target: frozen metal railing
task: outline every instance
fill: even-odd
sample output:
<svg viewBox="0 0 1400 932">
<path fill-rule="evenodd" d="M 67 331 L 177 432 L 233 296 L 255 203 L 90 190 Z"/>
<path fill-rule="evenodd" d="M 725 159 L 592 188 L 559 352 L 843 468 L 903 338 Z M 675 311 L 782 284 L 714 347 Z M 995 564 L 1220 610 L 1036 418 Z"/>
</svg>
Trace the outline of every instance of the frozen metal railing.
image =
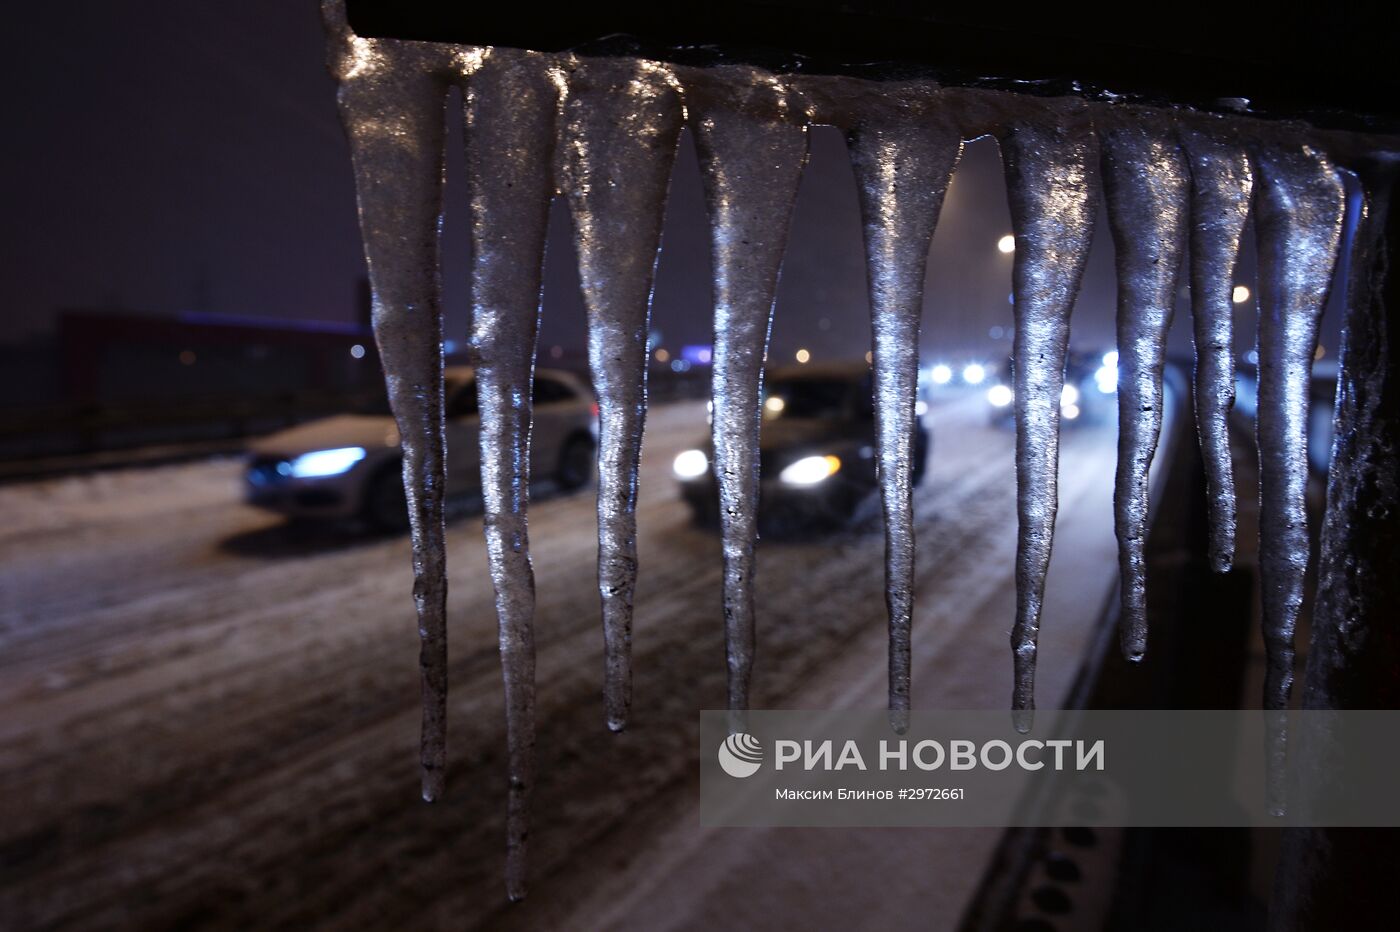
<svg viewBox="0 0 1400 932">
<path fill-rule="evenodd" d="M 943 196 L 964 140 L 991 135 L 1001 143 L 1017 250 L 1014 270 L 1018 507 L 1013 705 L 1020 727 L 1030 728 L 1040 611 L 1057 510 L 1058 406 L 1072 308 L 1087 259 L 1101 188 L 1117 250 L 1120 432 L 1114 524 L 1120 545 L 1123 654 L 1138 661 L 1147 649 L 1143 545 L 1148 522 L 1147 477 L 1161 427 L 1163 344 L 1188 242 L 1198 356 L 1198 421 L 1209 483 L 1213 566 L 1228 570 L 1234 547 L 1234 496 L 1225 426 L 1233 394 L 1228 294 L 1246 217 L 1253 203 L 1260 257 L 1261 560 L 1268 667 L 1265 707 L 1286 708 L 1294 672 L 1293 635 L 1308 557 L 1304 494 L 1309 367 L 1343 232 L 1347 201 L 1338 171 L 1393 150 L 1396 140 L 1218 114 L 910 81 L 874 81 L 838 75 L 778 74 L 747 66 L 688 67 L 661 62 L 356 36 L 338 0 L 325 0 L 330 56 L 355 165 L 361 222 L 374 296 L 373 318 L 405 453 L 423 670 L 423 793 L 432 800 L 444 789 L 446 687 L 443 421 L 437 238 L 442 209 L 444 110 L 449 87 L 462 88 L 473 255 L 471 347 L 478 366 L 486 533 L 506 683 L 510 781 L 507 886 L 512 899 L 525 893 L 525 838 L 534 759 L 533 579 L 526 528 L 530 395 L 547 211 L 557 193 L 572 209 L 589 323 L 590 361 L 600 400 L 599 579 L 606 648 L 606 725 L 625 728 L 629 710 L 631 607 L 637 569 L 634 508 L 646 393 L 645 336 L 667 184 L 682 124 L 695 134 L 711 223 L 715 279 L 714 446 L 720 495 L 730 707 L 741 724 L 753 668 L 755 508 L 762 367 L 789 218 L 806 157 L 809 126 L 830 124 L 848 132 L 865 224 L 873 325 L 880 481 L 886 527 L 892 724 L 899 728 L 910 705 L 909 650 L 913 548 L 909 441 L 925 260 Z M 1286 736 L 1278 732 L 1270 753 L 1281 760 Z"/>
</svg>

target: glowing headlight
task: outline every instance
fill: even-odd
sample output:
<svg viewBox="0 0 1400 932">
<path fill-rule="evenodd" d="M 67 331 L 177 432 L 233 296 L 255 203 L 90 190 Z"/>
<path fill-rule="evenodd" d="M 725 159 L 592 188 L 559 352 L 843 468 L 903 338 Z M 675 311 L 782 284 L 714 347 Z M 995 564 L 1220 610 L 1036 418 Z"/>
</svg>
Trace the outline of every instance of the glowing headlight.
<svg viewBox="0 0 1400 932">
<path fill-rule="evenodd" d="M 769 415 L 774 416 L 781 414 L 785 407 L 785 400 L 780 396 L 773 395 L 767 398 L 764 404 L 764 409 Z"/>
<path fill-rule="evenodd" d="M 705 474 L 709 467 L 708 458 L 702 450 L 697 449 L 685 450 L 677 456 L 673 463 L 673 471 L 678 478 L 687 480 L 697 478 Z"/>
<path fill-rule="evenodd" d="M 808 486 L 818 484 L 836 473 L 840 469 L 841 461 L 835 455 L 805 457 L 787 466 L 780 474 L 780 480 L 786 484 L 802 486 Z"/>
<path fill-rule="evenodd" d="M 1065 418 L 1069 420 L 1077 419 L 1081 411 L 1077 405 L 1070 403 L 1072 404 L 1067 404 L 1062 407 L 1062 413 Z"/>
<path fill-rule="evenodd" d="M 366 449 L 359 447 L 347 447 L 310 452 L 294 458 L 290 464 L 290 475 L 295 478 L 310 478 L 330 476 L 345 473 L 366 456 Z"/>
<path fill-rule="evenodd" d="M 987 398 L 990 404 L 999 408 L 1005 407 L 1011 403 L 1014 397 L 1012 389 L 1005 385 L 999 384 L 990 388 L 987 393 Z"/>
<path fill-rule="evenodd" d="M 938 364 L 933 367 L 930 372 L 930 378 L 936 384 L 942 385 L 950 382 L 953 376 L 953 372 L 949 366 L 942 364 Z"/>
<path fill-rule="evenodd" d="M 1116 368 L 1119 360 L 1119 352 L 1116 350 L 1106 352 L 1102 358 L 1102 363 L 1105 368 Z"/>
<path fill-rule="evenodd" d="M 1117 364 L 1111 366 L 1107 364 L 1095 371 L 1095 381 L 1097 389 L 1104 394 L 1111 394 L 1116 391 L 1118 377 Z"/>
<path fill-rule="evenodd" d="M 1061 407 L 1072 406 L 1079 402 L 1080 394 L 1076 387 L 1072 385 L 1067 384 L 1063 386 L 1060 398 Z"/>
<path fill-rule="evenodd" d="M 982 365 L 974 363 L 965 367 L 962 372 L 962 376 L 965 382 L 974 385 L 979 384 L 986 378 L 986 370 Z"/>
</svg>

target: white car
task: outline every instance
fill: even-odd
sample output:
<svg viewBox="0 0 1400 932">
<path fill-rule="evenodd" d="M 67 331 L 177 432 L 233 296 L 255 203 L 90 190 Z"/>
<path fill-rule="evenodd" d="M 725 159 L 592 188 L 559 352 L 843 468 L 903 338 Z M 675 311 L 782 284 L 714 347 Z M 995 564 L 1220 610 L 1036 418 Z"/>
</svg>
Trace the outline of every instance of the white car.
<svg viewBox="0 0 1400 932">
<path fill-rule="evenodd" d="M 310 422 L 263 437 L 252 443 L 244 480 L 248 503 L 296 518 L 348 519 L 358 517 L 383 530 L 402 530 L 408 523 L 402 476 L 400 440 L 393 417 L 387 413 L 342 415 Z M 538 369 L 534 378 L 531 480 L 552 479 L 561 489 L 572 490 L 587 484 L 594 474 L 598 408 L 586 384 L 566 371 Z M 448 367 L 445 371 L 447 469 L 446 493 L 452 497 L 480 492 L 479 419 L 474 372 L 470 367 Z"/>
</svg>

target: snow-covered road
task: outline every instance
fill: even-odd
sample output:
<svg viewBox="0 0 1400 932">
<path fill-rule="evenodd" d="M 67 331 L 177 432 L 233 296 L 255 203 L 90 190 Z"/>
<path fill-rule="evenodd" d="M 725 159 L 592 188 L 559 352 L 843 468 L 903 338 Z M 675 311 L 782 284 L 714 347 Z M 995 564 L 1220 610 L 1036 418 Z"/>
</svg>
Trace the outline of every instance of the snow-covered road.
<svg viewBox="0 0 1400 932">
<path fill-rule="evenodd" d="M 695 823 L 697 711 L 724 704 L 724 662 L 718 537 L 691 524 L 668 471 L 671 458 L 705 431 L 703 405 L 658 406 L 649 419 L 639 510 L 641 573 L 636 603 L 634 725 L 621 736 L 604 731 L 592 495 L 538 499 L 529 516 L 538 588 L 539 770 L 531 844 L 532 897 L 508 907 L 501 883 L 505 786 L 502 708 L 493 607 L 479 517 L 463 516 L 449 527 L 451 676 L 448 799 L 430 806 L 417 798 L 417 643 L 407 539 L 357 539 L 289 526 L 238 502 L 238 462 L 228 459 L 0 487 L 0 879 L 0 927 L 178 927 L 734 927 L 855 919 L 872 928 L 952 926 L 997 836 L 994 832 L 705 831 Z M 970 398 L 933 409 L 933 461 L 916 501 L 919 552 L 913 689 L 915 707 L 1002 708 L 1009 700 L 1015 516 L 1011 432 L 988 426 L 982 403 Z M 818 539 L 764 542 L 760 549 L 756 707 L 880 707 L 885 691 L 883 541 L 873 501 L 850 529 Z M 1067 689 L 1113 574 L 1111 426 L 1068 431 L 1062 464 L 1061 519 L 1042 638 L 1040 706 L 1051 708 Z"/>
</svg>

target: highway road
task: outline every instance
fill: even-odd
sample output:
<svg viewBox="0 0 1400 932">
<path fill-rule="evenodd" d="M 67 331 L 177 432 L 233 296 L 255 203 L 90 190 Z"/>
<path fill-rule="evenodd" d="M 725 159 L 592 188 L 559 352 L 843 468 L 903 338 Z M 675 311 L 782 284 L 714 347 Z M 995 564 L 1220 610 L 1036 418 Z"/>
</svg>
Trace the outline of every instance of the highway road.
<svg viewBox="0 0 1400 932">
<path fill-rule="evenodd" d="M 0 926 L 100 928 L 746 928 L 854 923 L 879 928 L 952 928 L 997 841 L 995 830 L 707 830 L 696 823 L 698 710 L 723 706 L 724 672 L 718 537 L 691 525 L 668 469 L 673 456 L 705 431 L 703 405 L 658 406 L 649 419 L 639 509 L 641 574 L 636 603 L 634 726 L 619 736 L 604 731 L 592 494 L 538 497 L 529 514 L 538 589 L 539 774 L 531 839 L 533 892 L 523 904 L 506 904 L 502 882 L 505 786 L 503 716 L 493 608 L 479 517 L 468 510 L 449 527 L 451 678 L 448 799 L 430 806 L 417 797 L 417 643 L 406 538 L 348 538 L 332 531 L 291 527 L 238 501 L 238 461 L 226 459 L 0 486 L 0 889 Z M 1002 708 L 1009 700 L 1015 522 L 1011 432 L 989 425 L 981 398 L 968 396 L 933 406 L 930 475 L 917 493 L 918 565 L 913 689 L 915 707 Z M 846 530 L 760 544 L 756 707 L 881 707 L 885 691 L 883 541 L 874 500 Z M 1039 705 L 1051 708 L 1065 695 L 1111 582 L 1113 427 L 1087 425 L 1066 433 L 1061 476 L 1061 522 L 1044 623 Z"/>
</svg>

